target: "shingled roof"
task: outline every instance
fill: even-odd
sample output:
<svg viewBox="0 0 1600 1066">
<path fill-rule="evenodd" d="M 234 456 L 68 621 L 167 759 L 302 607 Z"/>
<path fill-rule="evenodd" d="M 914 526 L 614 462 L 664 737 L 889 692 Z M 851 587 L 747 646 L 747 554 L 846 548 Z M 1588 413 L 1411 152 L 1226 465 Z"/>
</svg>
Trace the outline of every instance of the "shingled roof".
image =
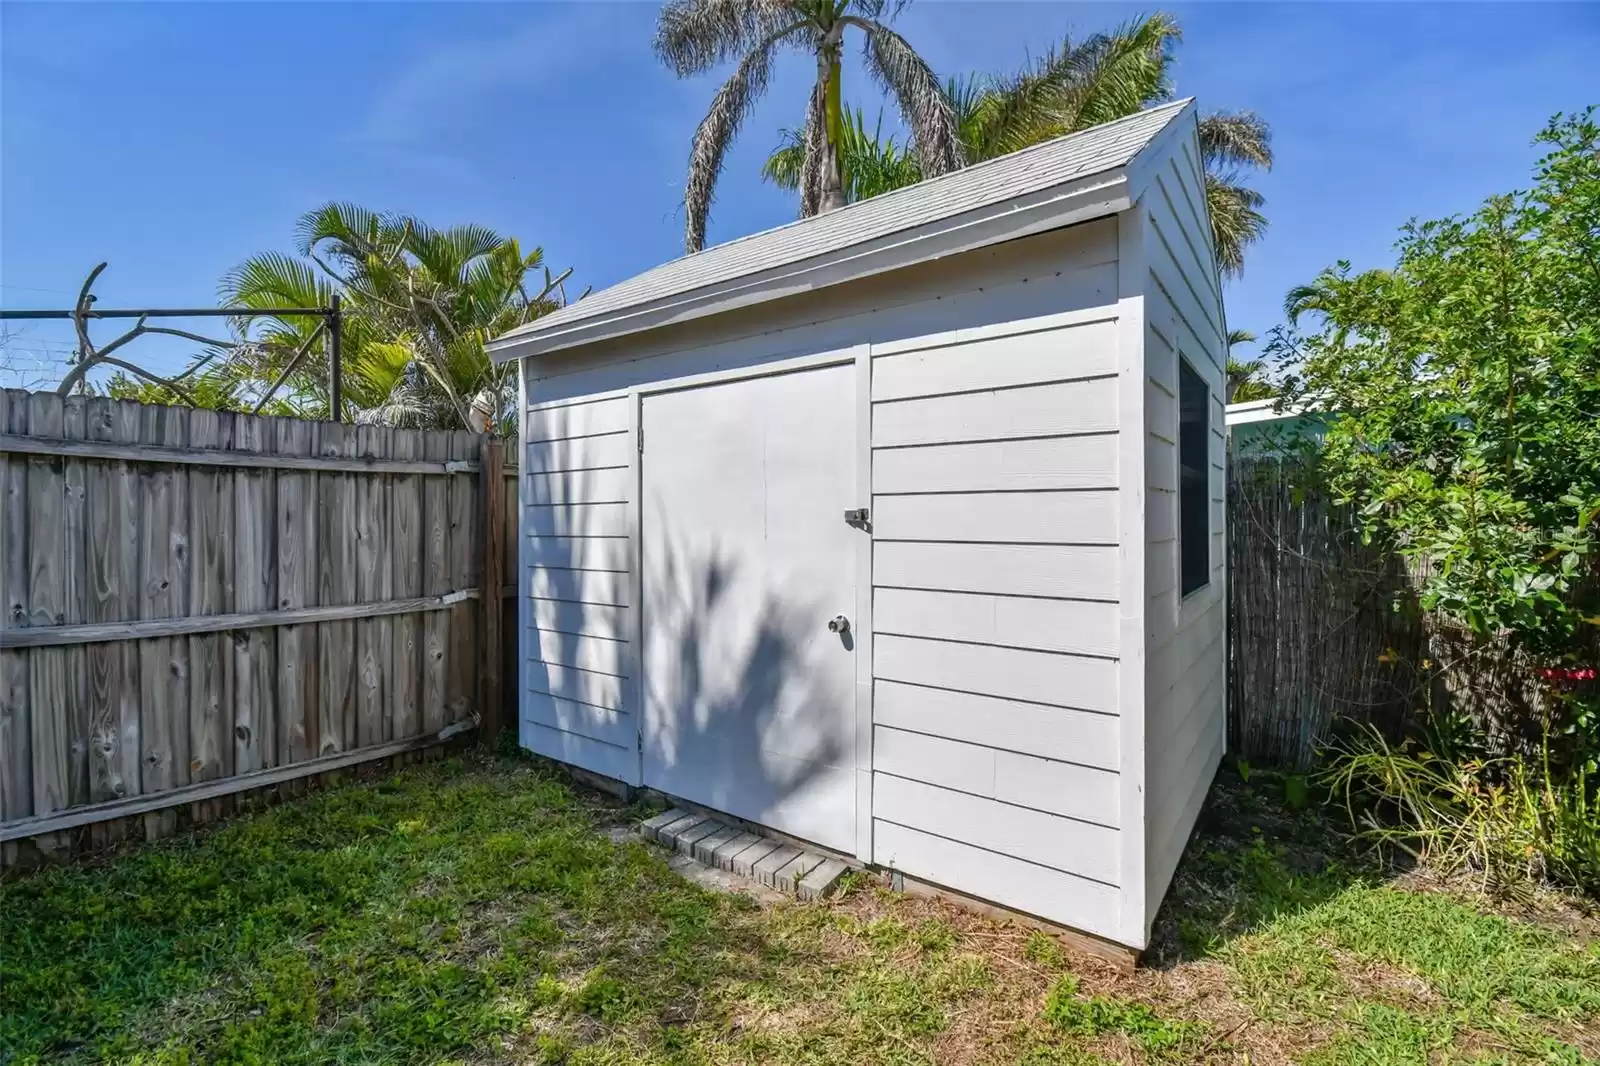
<svg viewBox="0 0 1600 1066">
<path fill-rule="evenodd" d="M 496 360 L 540 354 L 743 305 L 878 272 L 866 261 L 854 273 L 838 271 L 807 281 L 796 280 L 825 260 L 866 259 L 889 246 L 911 243 L 932 224 L 973 215 L 976 222 L 994 218 L 996 207 L 1033 205 L 1054 189 L 1080 196 L 1095 186 L 1091 179 L 1123 169 L 1191 105 L 1188 99 L 1170 103 L 828 212 L 734 240 L 662 264 L 513 330 L 489 345 Z M 1070 221 L 1111 213 L 1122 208 L 1110 197 L 1101 210 Z M 980 239 L 955 248 L 942 245 L 936 255 L 995 242 Z M 1018 236 L 1001 230 L 996 240 Z"/>
</svg>

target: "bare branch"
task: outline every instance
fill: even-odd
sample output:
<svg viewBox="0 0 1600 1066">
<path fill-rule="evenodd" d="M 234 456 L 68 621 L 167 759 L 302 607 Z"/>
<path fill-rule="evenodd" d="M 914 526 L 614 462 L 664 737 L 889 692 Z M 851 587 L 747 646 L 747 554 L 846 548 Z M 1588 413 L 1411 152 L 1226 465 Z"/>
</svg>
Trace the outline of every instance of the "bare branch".
<svg viewBox="0 0 1600 1066">
<path fill-rule="evenodd" d="M 108 356 L 102 351 L 97 358 L 97 362 L 108 364 L 128 371 L 153 383 L 168 389 L 192 407 L 200 406 L 194 396 L 174 380 L 162 377 L 123 360 Z"/>
<path fill-rule="evenodd" d="M 231 348 L 247 346 L 248 342 L 229 340 L 221 340 L 174 328 L 154 326 L 147 326 L 142 329 L 142 333 L 170 335 L 221 348 Z"/>
</svg>

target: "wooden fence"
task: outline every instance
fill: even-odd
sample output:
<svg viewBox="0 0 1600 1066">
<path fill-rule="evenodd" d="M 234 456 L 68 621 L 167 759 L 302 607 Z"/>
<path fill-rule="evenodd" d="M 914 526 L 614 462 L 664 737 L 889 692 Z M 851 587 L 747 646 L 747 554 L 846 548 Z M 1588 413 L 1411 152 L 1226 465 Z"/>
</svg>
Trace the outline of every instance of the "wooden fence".
<svg viewBox="0 0 1600 1066">
<path fill-rule="evenodd" d="M 1307 487 L 1294 468 L 1273 460 L 1233 461 L 1229 473 L 1229 751 L 1251 762 L 1304 770 L 1312 765 L 1340 718 L 1370 724 L 1394 738 L 1423 716 L 1454 715 L 1471 720 L 1498 748 L 1527 750 L 1538 741 L 1538 722 L 1549 713 L 1550 690 L 1539 680 L 1538 662 L 1503 639 L 1479 640 L 1463 629 L 1443 625 L 1419 611 L 1415 593 L 1425 570 L 1361 542 L 1353 515 Z M 1591 655 L 1600 660 L 1599 636 Z"/>
<path fill-rule="evenodd" d="M 153 833 L 178 804 L 192 805 L 421 748 L 500 718 L 505 560 L 515 547 L 514 508 L 506 508 L 500 443 L 472 433 L 342 425 L 9 390 L 0 409 L 4 618 L 0 620 L 0 842 L 144 814 Z"/>
<path fill-rule="evenodd" d="M 1229 569 L 1229 746 L 1232 753 L 1254 763 L 1305 769 L 1313 763 L 1337 716 L 1371 721 L 1392 732 L 1413 706 L 1425 641 L 1415 611 L 1407 609 L 1405 573 L 1397 561 L 1362 543 L 1348 514 L 1327 499 L 1302 492 L 1291 470 L 1277 461 L 1231 461 L 1228 493 Z"/>
</svg>

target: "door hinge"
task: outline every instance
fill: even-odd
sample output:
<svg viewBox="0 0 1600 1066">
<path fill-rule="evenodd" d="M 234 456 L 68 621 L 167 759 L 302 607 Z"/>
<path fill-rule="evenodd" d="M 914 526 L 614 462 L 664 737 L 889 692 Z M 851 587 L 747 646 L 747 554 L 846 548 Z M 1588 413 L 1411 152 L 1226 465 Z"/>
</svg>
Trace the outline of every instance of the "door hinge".
<svg viewBox="0 0 1600 1066">
<path fill-rule="evenodd" d="M 636 427 L 636 436 L 637 450 L 639 454 L 643 454 L 643 427 L 642 422 Z"/>
<path fill-rule="evenodd" d="M 870 514 L 868 508 L 857 508 L 844 510 L 844 520 L 849 525 L 870 532 Z"/>
</svg>

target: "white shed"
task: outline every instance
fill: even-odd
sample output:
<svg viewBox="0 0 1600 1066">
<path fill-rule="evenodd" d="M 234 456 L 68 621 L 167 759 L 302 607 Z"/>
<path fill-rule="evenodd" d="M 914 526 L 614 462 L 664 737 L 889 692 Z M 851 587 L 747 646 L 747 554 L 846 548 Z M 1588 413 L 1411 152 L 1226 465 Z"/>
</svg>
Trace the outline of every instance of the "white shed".
<svg viewBox="0 0 1600 1066">
<path fill-rule="evenodd" d="M 520 742 L 533 752 L 760 824 L 881 868 L 1141 949 L 1224 749 L 1224 319 L 1191 101 L 1179 101 L 835 211 L 746 237 L 659 266 L 497 339 L 493 358 L 521 361 Z"/>
</svg>

